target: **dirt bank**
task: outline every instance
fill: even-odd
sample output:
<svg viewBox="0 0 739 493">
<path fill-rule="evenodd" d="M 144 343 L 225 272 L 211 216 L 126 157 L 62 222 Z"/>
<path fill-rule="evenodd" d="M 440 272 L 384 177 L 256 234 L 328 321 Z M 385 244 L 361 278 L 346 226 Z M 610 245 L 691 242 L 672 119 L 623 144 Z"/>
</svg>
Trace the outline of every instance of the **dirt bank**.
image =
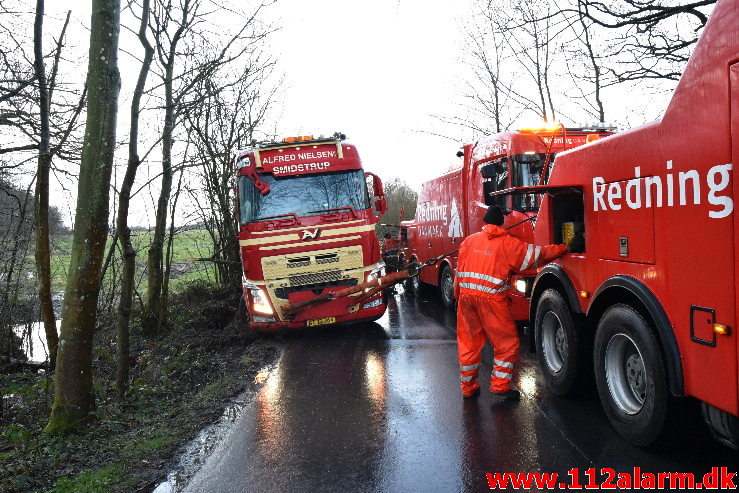
<svg viewBox="0 0 739 493">
<path fill-rule="evenodd" d="M 257 339 L 237 325 L 231 324 L 240 294 L 194 284 L 172 298 L 171 321 L 160 335 L 144 336 L 136 327 L 132 334 L 132 386 L 123 401 L 116 399 L 113 384 L 115 376 L 115 337 L 113 328 L 101 328 L 96 334 L 94 355 L 95 365 L 96 420 L 91 426 L 74 435 L 59 437 L 43 435 L 42 430 L 48 418 L 53 397 L 53 379 L 45 373 L 21 372 L 0 375 L 2 405 L 0 412 L 0 491 L 149 491 L 164 478 L 169 466 L 175 463 L 178 451 L 206 425 L 219 419 L 225 406 L 231 398 L 258 385 L 254 380 L 258 372 L 275 360 L 280 350 L 278 341 Z"/>
</svg>

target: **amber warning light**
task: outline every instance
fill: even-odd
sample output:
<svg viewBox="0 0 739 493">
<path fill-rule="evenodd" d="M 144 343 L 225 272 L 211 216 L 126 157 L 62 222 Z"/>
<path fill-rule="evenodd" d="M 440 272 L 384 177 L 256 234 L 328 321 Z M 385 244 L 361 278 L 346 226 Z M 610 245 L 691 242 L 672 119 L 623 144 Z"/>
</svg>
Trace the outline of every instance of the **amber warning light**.
<svg viewBox="0 0 739 493">
<path fill-rule="evenodd" d="M 307 135 L 309 136 L 299 136 L 287 137 L 283 140 L 285 143 L 300 142 L 308 141 L 313 140 L 313 136 Z"/>
<path fill-rule="evenodd" d="M 551 121 L 546 121 L 534 122 L 528 122 L 521 128 L 518 129 L 521 131 L 529 131 L 533 132 L 542 131 L 554 131 L 558 130 L 562 126 L 560 122 Z"/>
<path fill-rule="evenodd" d="M 713 327 L 713 331 L 717 334 L 722 335 L 729 335 L 731 329 L 727 326 L 722 324 L 714 323 Z"/>
</svg>

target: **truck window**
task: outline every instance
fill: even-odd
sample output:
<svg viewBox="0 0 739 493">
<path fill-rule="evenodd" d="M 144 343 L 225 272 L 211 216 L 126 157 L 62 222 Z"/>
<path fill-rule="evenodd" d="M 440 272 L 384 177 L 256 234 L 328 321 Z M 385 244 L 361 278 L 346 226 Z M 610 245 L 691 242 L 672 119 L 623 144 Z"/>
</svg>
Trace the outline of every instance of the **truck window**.
<svg viewBox="0 0 739 493">
<path fill-rule="evenodd" d="M 509 180 L 508 163 L 507 158 L 502 158 L 495 161 L 489 162 L 485 164 L 480 168 L 480 172 L 485 180 L 483 183 L 483 192 L 484 200 L 487 205 L 497 205 L 504 208 L 507 208 L 508 199 L 504 196 L 489 197 L 490 193 L 503 190 L 510 188 Z"/>
<path fill-rule="evenodd" d="M 511 156 L 512 168 L 512 187 L 528 187 L 538 185 L 542 170 L 546 161 L 546 154 L 523 154 Z M 514 197 L 514 209 L 523 212 L 537 212 L 539 208 L 540 195 L 534 194 L 516 194 Z M 550 162 L 550 169 L 553 162 L 553 156 Z"/>
<path fill-rule="evenodd" d="M 240 177 L 239 194 L 241 223 L 247 223 L 263 218 L 291 214 L 302 216 L 315 215 L 321 211 L 350 207 L 356 210 L 368 209 L 370 205 L 363 170 L 339 171 L 341 172 L 276 177 L 270 174 L 259 175 L 262 180 L 270 185 L 270 193 L 264 196 L 259 193 L 248 177 Z"/>
</svg>

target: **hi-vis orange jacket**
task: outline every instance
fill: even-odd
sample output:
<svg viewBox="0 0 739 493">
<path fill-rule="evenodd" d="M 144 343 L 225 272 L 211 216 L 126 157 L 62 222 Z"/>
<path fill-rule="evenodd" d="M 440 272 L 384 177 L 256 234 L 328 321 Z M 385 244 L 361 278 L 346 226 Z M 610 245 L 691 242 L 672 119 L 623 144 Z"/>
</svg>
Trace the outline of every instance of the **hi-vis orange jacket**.
<svg viewBox="0 0 739 493">
<path fill-rule="evenodd" d="M 488 224 L 483 227 L 482 231 L 466 238 L 460 246 L 459 261 L 455 278 L 455 295 L 473 296 L 499 299 L 505 297 L 510 286 L 510 277 L 512 273 L 533 269 L 565 254 L 568 248 L 564 245 L 537 246 L 525 243 L 507 234 L 505 230 L 498 226 Z"/>
</svg>

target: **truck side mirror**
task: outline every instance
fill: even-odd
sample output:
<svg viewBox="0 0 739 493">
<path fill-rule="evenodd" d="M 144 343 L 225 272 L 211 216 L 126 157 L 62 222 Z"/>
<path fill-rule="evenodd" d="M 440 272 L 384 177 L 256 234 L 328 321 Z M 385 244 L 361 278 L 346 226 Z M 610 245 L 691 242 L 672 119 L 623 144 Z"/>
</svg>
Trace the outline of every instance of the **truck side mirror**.
<svg viewBox="0 0 739 493">
<path fill-rule="evenodd" d="M 371 183 L 372 189 L 372 208 L 379 213 L 376 217 L 382 216 L 386 212 L 387 206 L 382 183 L 378 176 L 369 172 L 365 172 L 365 177 L 371 177 L 372 179 Z"/>
<path fill-rule="evenodd" d="M 500 207 L 503 211 L 504 214 L 508 214 L 510 211 L 508 207 L 508 195 L 498 195 L 492 196 L 491 194 L 496 191 L 496 185 L 494 181 L 484 181 L 483 184 L 483 192 L 485 205 L 489 206 L 494 205 Z"/>
<path fill-rule="evenodd" d="M 484 165 L 480 168 L 480 172 L 483 178 L 489 179 L 492 178 L 494 179 L 500 174 L 506 173 L 508 169 L 508 165 L 507 158 L 503 158 L 492 162 L 490 162 Z"/>
<path fill-rule="evenodd" d="M 494 178 L 496 174 L 495 165 L 494 163 L 490 163 L 485 165 L 480 168 L 480 172 L 483 178 Z"/>
</svg>

